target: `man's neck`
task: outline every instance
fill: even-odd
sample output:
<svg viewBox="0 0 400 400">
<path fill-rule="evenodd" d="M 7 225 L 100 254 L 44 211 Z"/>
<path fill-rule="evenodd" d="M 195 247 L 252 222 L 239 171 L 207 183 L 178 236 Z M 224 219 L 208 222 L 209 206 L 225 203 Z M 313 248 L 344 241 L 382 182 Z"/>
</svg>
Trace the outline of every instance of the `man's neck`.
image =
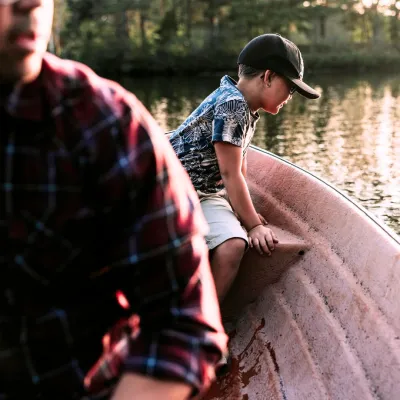
<svg viewBox="0 0 400 400">
<path fill-rule="evenodd" d="M 6 83 L 0 83 L 0 104 L 4 104 L 13 90 L 15 86 L 14 84 Z"/>
<path fill-rule="evenodd" d="M 5 110 L 7 105 L 8 101 L 10 95 L 14 89 L 15 86 L 12 84 L 0 83 L 0 111 L 1 109 Z"/>
</svg>

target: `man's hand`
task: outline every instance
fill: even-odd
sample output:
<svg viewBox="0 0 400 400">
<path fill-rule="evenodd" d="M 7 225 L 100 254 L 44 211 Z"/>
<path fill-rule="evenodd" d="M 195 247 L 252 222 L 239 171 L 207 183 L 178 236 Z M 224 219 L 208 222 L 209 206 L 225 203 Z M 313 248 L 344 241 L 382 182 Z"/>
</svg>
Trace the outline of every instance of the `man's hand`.
<svg viewBox="0 0 400 400">
<path fill-rule="evenodd" d="M 279 242 L 276 236 L 271 229 L 265 226 L 260 224 L 255 227 L 248 232 L 249 244 L 250 248 L 255 248 L 259 253 L 261 255 L 268 254 L 266 255 L 270 256 L 275 247 L 275 244 Z"/>
<path fill-rule="evenodd" d="M 139 400 L 152 400 L 156 399 L 175 400 L 187 400 L 190 396 L 191 388 L 188 384 L 174 381 L 162 381 L 151 377 L 143 376 L 138 374 L 126 373 L 122 377 L 111 399 L 112 400 L 130 400 L 134 399 Z"/>
</svg>

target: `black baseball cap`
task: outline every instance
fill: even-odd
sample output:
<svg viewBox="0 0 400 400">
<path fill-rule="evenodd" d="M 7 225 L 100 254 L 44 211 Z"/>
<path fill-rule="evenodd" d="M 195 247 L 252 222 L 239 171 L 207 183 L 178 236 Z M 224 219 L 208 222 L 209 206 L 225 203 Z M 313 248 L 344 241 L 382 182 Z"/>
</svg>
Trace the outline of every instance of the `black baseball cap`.
<svg viewBox="0 0 400 400">
<path fill-rule="evenodd" d="M 243 64 L 256 69 L 263 70 L 268 69 L 286 77 L 296 86 L 296 91 L 307 98 L 312 99 L 316 99 L 320 97 L 319 93 L 304 82 L 303 83 L 304 65 L 301 53 L 297 46 L 294 43 L 278 34 L 263 34 L 251 40 L 242 50 L 238 58 L 238 64 Z"/>
</svg>

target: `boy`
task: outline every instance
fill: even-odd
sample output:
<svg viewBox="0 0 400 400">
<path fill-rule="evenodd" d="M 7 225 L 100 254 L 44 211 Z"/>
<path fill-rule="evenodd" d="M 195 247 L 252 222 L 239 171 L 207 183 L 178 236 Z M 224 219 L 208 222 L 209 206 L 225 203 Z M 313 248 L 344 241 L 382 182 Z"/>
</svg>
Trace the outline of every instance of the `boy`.
<svg viewBox="0 0 400 400">
<path fill-rule="evenodd" d="M 267 227 L 264 218 L 255 211 L 245 179 L 246 175 L 246 153 L 259 118 L 259 108 L 274 115 L 288 102 L 296 91 L 311 100 L 320 97 L 316 91 L 302 81 L 304 69 L 301 53 L 294 43 L 276 34 L 264 34 L 253 39 L 244 47 L 238 58 L 239 72 L 239 79 L 237 83 L 228 76 L 222 78 L 220 87 L 206 98 L 199 106 L 170 137 L 170 142 L 190 177 L 200 198 L 202 208 L 210 229 L 206 238 L 211 254 L 211 265 L 219 301 L 222 302 L 237 273 L 241 260 L 248 245 L 262 254 L 271 255 L 278 240 L 274 233 Z"/>
</svg>

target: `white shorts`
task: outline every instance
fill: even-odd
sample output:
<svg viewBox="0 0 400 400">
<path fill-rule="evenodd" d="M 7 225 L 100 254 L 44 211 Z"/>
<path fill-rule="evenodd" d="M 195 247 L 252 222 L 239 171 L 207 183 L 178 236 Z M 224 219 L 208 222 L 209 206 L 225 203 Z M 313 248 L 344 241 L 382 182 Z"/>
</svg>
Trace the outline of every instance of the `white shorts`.
<svg viewBox="0 0 400 400">
<path fill-rule="evenodd" d="M 205 194 L 198 191 L 201 206 L 205 217 L 209 226 L 209 231 L 206 236 L 206 240 L 209 250 L 215 249 L 219 245 L 228 240 L 234 238 L 240 238 L 244 240 L 246 244 L 246 249 L 248 246 L 248 238 L 246 230 L 243 227 L 234 213 L 230 204 L 226 198 L 219 194 Z"/>
</svg>

